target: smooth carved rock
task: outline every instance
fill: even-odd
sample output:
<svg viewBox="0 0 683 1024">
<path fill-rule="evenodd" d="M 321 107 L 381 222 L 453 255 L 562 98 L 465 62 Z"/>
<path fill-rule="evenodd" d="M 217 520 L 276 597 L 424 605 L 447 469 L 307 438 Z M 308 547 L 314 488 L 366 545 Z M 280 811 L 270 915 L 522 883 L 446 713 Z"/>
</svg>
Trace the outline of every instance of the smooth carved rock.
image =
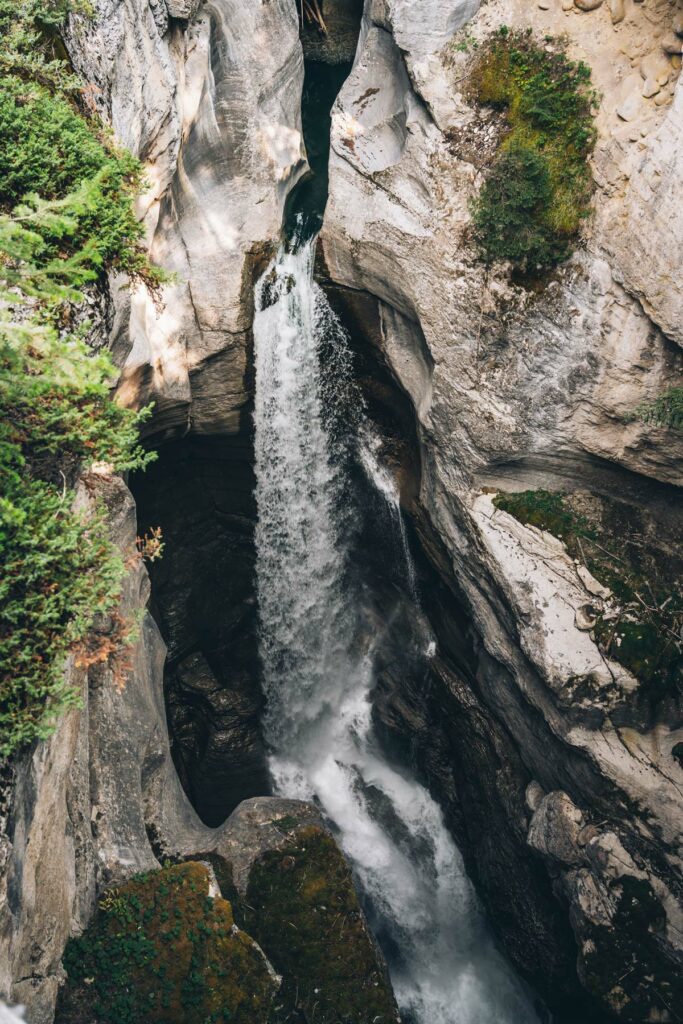
<svg viewBox="0 0 683 1024">
<path fill-rule="evenodd" d="M 610 12 L 612 23 L 617 24 L 624 20 L 625 14 L 625 7 L 624 0 L 610 0 Z"/>
</svg>

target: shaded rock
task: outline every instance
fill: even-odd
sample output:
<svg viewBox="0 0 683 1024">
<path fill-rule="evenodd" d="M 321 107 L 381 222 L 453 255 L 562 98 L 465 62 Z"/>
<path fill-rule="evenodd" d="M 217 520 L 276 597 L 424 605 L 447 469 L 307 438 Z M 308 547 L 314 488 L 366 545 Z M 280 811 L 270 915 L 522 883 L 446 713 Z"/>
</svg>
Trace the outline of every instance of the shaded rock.
<svg viewBox="0 0 683 1024">
<path fill-rule="evenodd" d="M 255 936 L 284 981 L 278 999 L 282 1020 L 297 1009 L 308 1017 L 318 1016 L 322 1020 L 342 1019 L 353 1024 L 366 1024 L 367 1020 L 398 1021 L 398 1014 L 384 962 L 368 929 L 358 901 L 349 868 L 329 833 L 313 820 L 312 809 L 296 801 L 262 801 L 244 803 L 229 820 L 230 844 L 236 851 L 237 861 L 231 861 L 237 890 L 246 892 L 241 908 L 242 925 Z M 231 851 L 223 841 L 220 846 L 221 856 L 231 859 Z"/>
<path fill-rule="evenodd" d="M 624 0 L 610 0 L 610 12 L 612 23 L 617 24 L 624 20 L 625 14 L 625 4 Z"/>
<path fill-rule="evenodd" d="M 528 785 L 525 792 L 525 799 L 528 809 L 533 813 L 537 810 L 546 795 L 542 787 L 533 779 Z"/>
<path fill-rule="evenodd" d="M 580 10 L 586 12 L 592 11 L 602 6 L 603 0 L 574 0 L 575 6 Z"/>
<path fill-rule="evenodd" d="M 258 720 L 263 701 L 258 682 L 259 674 L 256 633 L 254 522 L 256 515 L 253 493 L 252 442 L 248 436 L 222 439 L 190 439 L 171 443 L 161 449 L 158 460 L 143 474 L 135 475 L 130 482 L 138 504 L 139 534 L 160 525 L 165 541 L 164 558 L 150 566 L 154 592 L 154 611 L 169 652 L 165 670 L 165 688 L 174 759 L 184 788 L 204 821 L 211 826 L 219 826 L 242 799 L 270 792 Z"/>
<path fill-rule="evenodd" d="M 661 41 L 661 46 L 664 52 L 671 55 L 678 55 L 683 53 L 683 41 L 677 34 L 670 32 L 663 37 Z"/>
<path fill-rule="evenodd" d="M 530 846 L 546 856 L 569 866 L 582 864 L 585 858 L 577 841 L 584 822 L 583 814 L 573 803 L 567 793 L 557 791 L 547 795 L 541 802 L 535 812 L 530 824 L 527 840 Z"/>
<path fill-rule="evenodd" d="M 200 0 L 165 0 L 169 16 L 184 20 L 192 19 L 198 10 Z"/>
</svg>

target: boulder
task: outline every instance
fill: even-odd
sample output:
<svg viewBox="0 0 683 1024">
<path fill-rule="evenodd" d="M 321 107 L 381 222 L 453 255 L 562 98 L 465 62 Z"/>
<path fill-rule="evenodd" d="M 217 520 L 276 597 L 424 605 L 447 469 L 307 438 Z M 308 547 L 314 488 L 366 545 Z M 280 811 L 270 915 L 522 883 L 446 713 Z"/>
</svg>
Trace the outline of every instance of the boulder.
<svg viewBox="0 0 683 1024">
<path fill-rule="evenodd" d="M 569 795 L 561 791 L 555 791 L 543 798 L 533 815 L 527 835 L 527 841 L 530 846 L 545 856 L 566 866 L 577 866 L 585 862 L 585 858 L 578 841 L 579 835 L 584 824 L 584 815 L 573 803 Z"/>
</svg>

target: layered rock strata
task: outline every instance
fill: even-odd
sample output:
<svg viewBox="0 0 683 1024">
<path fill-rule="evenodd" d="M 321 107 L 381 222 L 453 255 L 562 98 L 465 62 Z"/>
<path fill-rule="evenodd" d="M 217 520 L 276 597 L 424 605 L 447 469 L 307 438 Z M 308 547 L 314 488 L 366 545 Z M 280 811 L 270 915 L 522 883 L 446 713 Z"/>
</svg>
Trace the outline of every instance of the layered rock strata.
<svg viewBox="0 0 683 1024">
<path fill-rule="evenodd" d="M 380 328 L 369 333 L 414 405 L 423 472 L 417 502 L 407 497 L 423 547 L 448 588 L 440 598 L 425 588 L 425 602 L 440 639 L 431 686 L 395 676 L 382 683 L 377 715 L 395 742 L 404 742 L 441 796 L 513 959 L 552 998 L 577 955 L 580 982 L 603 1008 L 626 1019 L 675 1020 L 680 965 L 681 767 L 674 755 L 682 721 L 675 694 L 663 702 L 645 700 L 639 680 L 597 648 L 578 613 L 595 596 L 560 542 L 493 510 L 488 489 L 585 489 L 624 499 L 656 519 L 657 489 L 648 490 L 647 479 L 681 484 L 681 434 L 631 417 L 635 406 L 682 382 L 676 307 L 681 292 L 669 273 L 681 219 L 669 200 L 679 183 L 680 63 L 667 45 L 675 4 L 626 4 L 623 18 L 611 16 L 608 6 L 495 2 L 416 5 L 368 2 L 361 47 L 333 113 L 330 195 L 322 237 L 325 274 L 352 308 L 363 293 Z M 501 25 L 567 38 L 569 55 L 589 64 L 598 94 L 594 213 L 575 256 L 533 291 L 516 284 L 504 265 L 485 270 L 469 241 L 470 204 L 487 172 L 499 138 L 495 116 L 469 99 L 468 76 L 486 39 Z M 470 611 L 477 638 L 470 656 L 454 624 L 461 603 Z M 534 865 L 522 888 L 503 884 Z M 675 517 L 677 495 L 670 489 L 664 502 Z M 482 776 L 497 764 L 494 790 Z M 565 819 L 576 842 L 568 855 Z M 544 813 L 549 806 L 569 811 L 565 816 Z M 657 91 L 644 87 L 655 76 Z"/>
</svg>

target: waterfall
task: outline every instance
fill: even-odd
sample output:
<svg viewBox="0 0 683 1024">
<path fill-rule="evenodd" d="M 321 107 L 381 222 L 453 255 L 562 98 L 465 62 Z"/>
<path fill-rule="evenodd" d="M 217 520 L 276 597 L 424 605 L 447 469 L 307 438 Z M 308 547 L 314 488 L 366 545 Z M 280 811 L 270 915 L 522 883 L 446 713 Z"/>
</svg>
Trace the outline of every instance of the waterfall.
<svg viewBox="0 0 683 1024">
<path fill-rule="evenodd" d="M 376 624 L 364 621 L 360 586 L 350 570 L 349 550 L 360 513 L 349 463 L 354 457 L 383 495 L 396 530 L 409 587 L 417 591 L 394 482 L 381 466 L 361 407 L 344 407 L 344 396 L 353 398 L 347 337 L 313 277 L 314 240 L 293 249 L 284 247 L 257 284 L 254 332 L 256 369 L 257 585 L 260 621 L 260 645 L 267 705 L 264 728 L 271 749 L 270 768 L 277 793 L 317 802 L 337 834 L 365 897 L 370 922 L 386 954 L 404 1024 L 530 1024 L 538 1020 L 525 992 L 491 941 L 459 853 L 444 824 L 440 809 L 421 785 L 386 762 L 372 732 L 370 694 L 373 683 L 373 653 L 379 641 Z"/>
</svg>

